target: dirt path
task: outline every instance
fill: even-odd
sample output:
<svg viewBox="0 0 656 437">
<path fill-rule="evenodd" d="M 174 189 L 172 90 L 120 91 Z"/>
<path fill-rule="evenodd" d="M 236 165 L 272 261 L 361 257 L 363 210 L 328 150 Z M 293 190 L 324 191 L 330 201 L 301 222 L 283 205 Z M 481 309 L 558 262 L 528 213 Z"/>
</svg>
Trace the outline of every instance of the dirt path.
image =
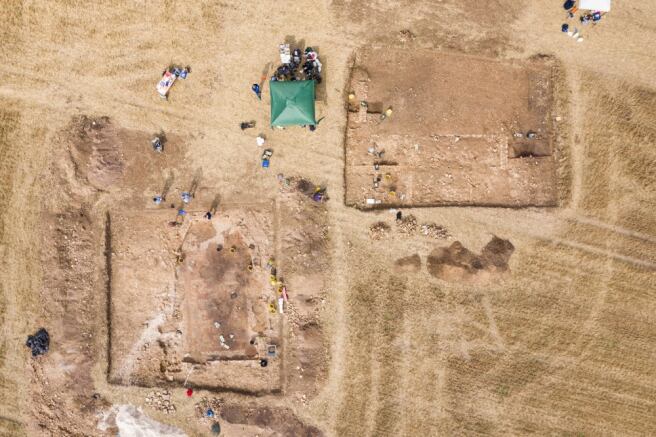
<svg viewBox="0 0 656 437">
<path fill-rule="evenodd" d="M 561 215 L 574 220 L 577 222 L 609 230 L 615 233 L 652 243 L 656 243 L 656 236 L 633 230 L 623 226 L 620 226 L 583 215 L 577 214 L 573 211 L 568 209 L 569 210 L 563 210 Z"/>
</svg>

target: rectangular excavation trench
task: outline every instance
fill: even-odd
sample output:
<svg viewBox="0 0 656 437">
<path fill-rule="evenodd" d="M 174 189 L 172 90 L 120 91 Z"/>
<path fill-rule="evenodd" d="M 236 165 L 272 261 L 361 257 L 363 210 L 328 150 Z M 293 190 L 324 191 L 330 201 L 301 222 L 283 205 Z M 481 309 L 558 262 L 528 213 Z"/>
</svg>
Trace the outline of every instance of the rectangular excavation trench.
<svg viewBox="0 0 656 437">
<path fill-rule="evenodd" d="M 255 394 L 277 392 L 281 389 L 282 325 L 281 314 L 270 312 L 270 304 L 275 304 L 277 297 L 269 282 L 270 273 L 265 266 L 269 257 L 277 258 L 275 209 L 272 204 L 224 205 L 211 221 L 203 217 L 204 212 L 190 212 L 182 226 L 170 226 L 175 214 L 169 210 L 143 211 L 132 214 L 107 214 L 105 229 L 109 335 L 108 348 L 108 379 L 112 384 L 148 386 L 182 385 Z M 276 344 L 276 357 L 268 356 L 266 347 Z M 269 360 L 266 368 L 259 366 L 262 356 Z"/>
<path fill-rule="evenodd" d="M 369 208 L 456 205 L 521 207 L 530 206 L 555 206 L 557 200 L 555 163 L 552 146 L 553 62 L 548 59 L 517 60 L 511 61 L 424 50 L 369 49 L 357 51 L 350 81 L 350 95 L 345 145 L 345 204 L 363 209 Z M 386 109 L 391 109 L 391 114 L 385 118 Z"/>
</svg>

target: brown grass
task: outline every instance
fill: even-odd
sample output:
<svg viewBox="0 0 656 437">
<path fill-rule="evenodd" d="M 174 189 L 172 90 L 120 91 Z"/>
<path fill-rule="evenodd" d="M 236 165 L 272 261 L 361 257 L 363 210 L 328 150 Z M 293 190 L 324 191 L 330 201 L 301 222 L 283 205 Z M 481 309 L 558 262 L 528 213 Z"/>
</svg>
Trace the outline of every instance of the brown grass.
<svg viewBox="0 0 656 437">
<path fill-rule="evenodd" d="M 21 343 L 21 339 L 17 334 L 7 330 L 0 340 L 0 401 L 0 431 L 5 428 L 7 432 L 18 432 L 20 428 L 20 410 L 16 403 L 14 394 L 19 390 L 20 380 L 14 372 L 14 367 L 8 359 L 16 349 L 15 342 Z M 0 111 L 0 170 L 2 190 L 0 190 L 0 210 L 5 211 L 11 207 L 12 196 L 15 179 L 14 173 L 18 162 L 18 156 L 15 146 L 17 139 L 17 131 L 20 121 L 20 113 L 16 110 L 12 110 L 11 102 L 0 100 L 4 109 Z M 10 265 L 3 263 L 0 271 L 4 280 L 0 281 L 0 326 L 10 326 L 15 320 L 9 320 L 13 312 L 11 306 L 16 305 L 16 301 L 11 298 L 13 284 L 6 280 L 12 273 Z M 13 256 L 6 248 L 11 239 L 10 233 L 14 231 L 7 215 L 3 214 L 0 224 L 0 245 L 3 258 Z"/>
<path fill-rule="evenodd" d="M 656 207 L 656 200 L 653 194 L 656 187 L 656 123 L 656 92 L 622 83 L 617 85 L 604 83 L 598 76 L 588 75 L 585 82 L 596 84 L 584 88 L 584 92 L 589 95 L 590 102 L 595 109 L 595 117 L 590 117 L 586 123 L 587 153 L 585 186 L 588 196 L 584 206 L 600 218 L 605 219 L 612 213 L 620 214 L 614 220 L 620 225 L 652 234 L 656 233 L 656 219 L 654 215 L 647 213 Z M 640 216 L 640 223 L 635 222 L 636 216 Z"/>
</svg>

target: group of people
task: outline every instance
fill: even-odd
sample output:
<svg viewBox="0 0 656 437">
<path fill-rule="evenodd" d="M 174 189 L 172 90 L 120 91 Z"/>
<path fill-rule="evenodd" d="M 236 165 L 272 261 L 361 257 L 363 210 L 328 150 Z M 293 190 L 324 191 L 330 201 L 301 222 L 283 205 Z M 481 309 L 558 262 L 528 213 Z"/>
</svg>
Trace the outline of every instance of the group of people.
<svg viewBox="0 0 656 437">
<path fill-rule="evenodd" d="M 582 14 L 580 17 L 580 21 L 582 25 L 586 25 L 590 23 L 595 23 L 599 21 L 600 21 L 603 16 L 602 12 L 598 11 L 594 11 L 594 12 L 586 14 Z"/>
<path fill-rule="evenodd" d="M 605 14 L 600 11 L 586 11 L 586 13 L 581 13 L 578 21 L 584 26 L 592 23 L 593 25 L 600 21 Z M 571 27 L 568 23 L 563 23 L 561 27 L 561 31 L 572 37 L 579 42 L 583 41 L 583 37 L 581 36 L 580 32 L 575 26 Z M 576 0 L 566 0 L 563 5 L 563 7 L 567 12 L 568 19 L 573 19 L 579 10 Z"/>
<path fill-rule="evenodd" d="M 175 221 L 170 223 L 173 225 L 181 225 L 183 220 L 187 213 L 186 207 L 192 200 L 194 196 L 192 192 L 185 191 L 180 194 L 182 204 L 178 209 L 178 213 Z M 163 133 L 154 137 L 151 142 L 154 152 L 159 153 L 163 153 L 164 147 Z M 155 195 L 152 199 L 155 206 L 159 206 L 162 202 L 166 201 L 165 195 L 164 193 L 160 195 Z M 211 220 L 216 208 L 214 207 L 203 215 L 206 219 Z M 174 204 L 170 205 L 173 209 Z"/>
<path fill-rule="evenodd" d="M 283 63 L 278 67 L 272 76 L 270 81 L 301 80 L 314 80 L 318 83 L 322 82 L 321 72 L 322 66 L 317 53 L 312 47 L 307 47 L 303 53 L 298 47 L 296 48 L 288 59 L 284 59 Z"/>
</svg>

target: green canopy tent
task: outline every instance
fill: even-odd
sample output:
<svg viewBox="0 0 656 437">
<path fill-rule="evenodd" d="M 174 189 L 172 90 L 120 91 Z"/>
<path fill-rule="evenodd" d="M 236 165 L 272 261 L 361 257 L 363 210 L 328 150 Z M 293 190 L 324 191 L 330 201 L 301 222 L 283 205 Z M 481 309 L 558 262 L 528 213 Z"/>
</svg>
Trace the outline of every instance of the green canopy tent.
<svg viewBox="0 0 656 437">
<path fill-rule="evenodd" d="M 303 81 L 274 81 L 270 82 L 271 105 L 271 126 L 310 125 L 316 125 L 315 112 L 315 80 L 305 80 Z"/>
</svg>

